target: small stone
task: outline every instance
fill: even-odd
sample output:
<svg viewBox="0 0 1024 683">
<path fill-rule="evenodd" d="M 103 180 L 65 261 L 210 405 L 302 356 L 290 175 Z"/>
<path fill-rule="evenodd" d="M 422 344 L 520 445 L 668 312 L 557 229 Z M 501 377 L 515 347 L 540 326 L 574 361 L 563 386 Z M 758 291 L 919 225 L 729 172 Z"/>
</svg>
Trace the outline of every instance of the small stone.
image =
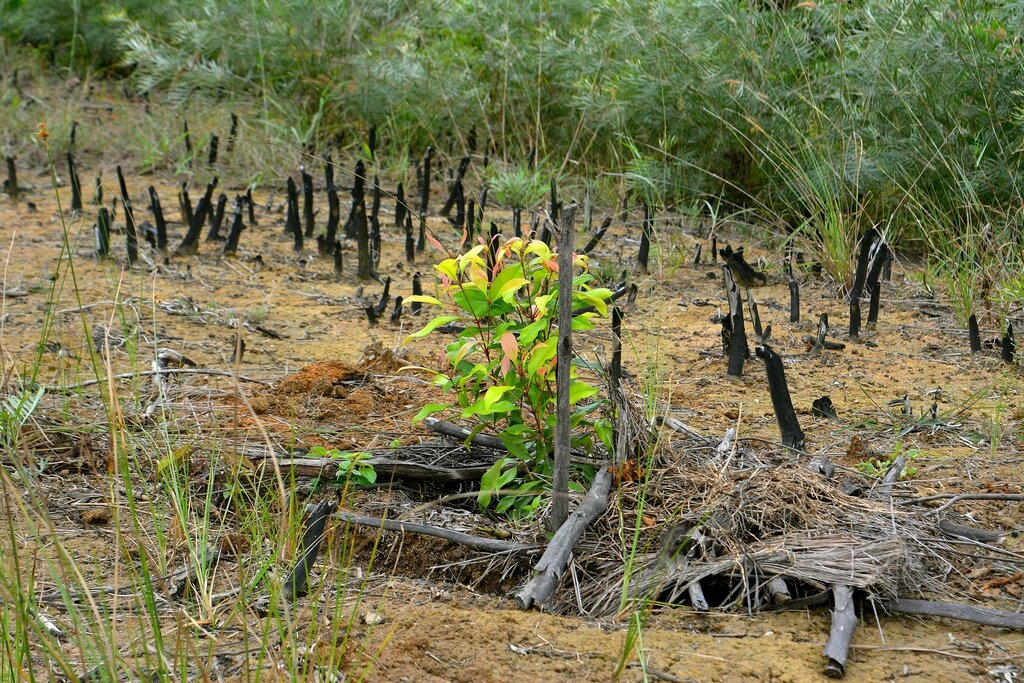
<svg viewBox="0 0 1024 683">
<path fill-rule="evenodd" d="M 384 623 L 386 619 L 384 615 L 376 612 L 368 612 L 363 616 L 363 620 L 366 625 L 371 626 L 375 626 Z"/>
</svg>

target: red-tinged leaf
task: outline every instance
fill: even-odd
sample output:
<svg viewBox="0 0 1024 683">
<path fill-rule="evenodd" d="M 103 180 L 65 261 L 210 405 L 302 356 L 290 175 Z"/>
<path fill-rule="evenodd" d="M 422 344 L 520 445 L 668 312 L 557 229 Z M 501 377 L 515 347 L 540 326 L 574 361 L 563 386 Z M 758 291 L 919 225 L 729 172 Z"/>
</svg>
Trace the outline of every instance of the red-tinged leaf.
<svg viewBox="0 0 1024 683">
<path fill-rule="evenodd" d="M 434 237 L 432 233 L 427 232 L 425 236 L 429 243 L 439 252 L 446 253 L 446 251 L 442 244 Z"/>
<path fill-rule="evenodd" d="M 450 367 L 450 363 L 448 359 L 447 355 L 444 349 L 439 350 L 440 367 L 442 371 L 447 371 Z"/>
<path fill-rule="evenodd" d="M 559 271 L 558 265 L 556 261 L 551 259 L 546 259 L 543 263 L 545 267 L 549 270 L 554 273 L 558 273 Z"/>
<path fill-rule="evenodd" d="M 502 336 L 500 342 L 502 349 L 507 356 L 512 357 L 517 357 L 519 349 L 518 343 L 514 334 L 510 331 L 506 331 Z"/>
<path fill-rule="evenodd" d="M 447 289 L 451 285 L 451 281 L 446 274 L 441 274 L 441 284 L 443 289 Z"/>
<path fill-rule="evenodd" d="M 501 374 L 504 375 L 508 374 L 511 364 L 511 357 L 507 354 L 503 356 L 501 362 Z"/>
</svg>

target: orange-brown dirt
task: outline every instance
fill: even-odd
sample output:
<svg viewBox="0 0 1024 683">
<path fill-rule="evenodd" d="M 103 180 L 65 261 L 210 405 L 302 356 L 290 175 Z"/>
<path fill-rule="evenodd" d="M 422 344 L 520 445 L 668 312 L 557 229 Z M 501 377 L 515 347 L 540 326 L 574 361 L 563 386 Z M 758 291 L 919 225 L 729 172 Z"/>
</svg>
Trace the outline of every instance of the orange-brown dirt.
<svg viewBox="0 0 1024 683">
<path fill-rule="evenodd" d="M 345 253 L 345 276 L 336 281 L 330 260 L 316 257 L 314 243 L 296 255 L 282 233 L 281 194 L 270 212 L 260 208 L 258 225 L 244 231 L 238 257 L 221 258 L 219 244 L 200 242 L 198 256 L 173 257 L 167 266 L 124 268 L 123 236 L 112 236 L 114 260 L 93 258 L 94 206 L 68 221 L 78 291 L 66 276 L 49 304 L 51 278 L 66 266 L 60 260 L 63 221 L 45 177 L 23 168 L 23 184 L 35 185 L 16 203 L 0 199 L 0 233 L 6 237 L 0 336 L 5 377 L 26 379 L 38 357 L 41 383 L 72 386 L 93 376 L 81 321 L 86 320 L 113 373 L 146 369 L 156 347 L 174 347 L 204 368 L 229 371 L 234 335 L 240 329 L 248 347 L 237 372 L 266 384 L 187 374 L 173 380 L 180 397 L 167 408 L 180 429 L 198 445 L 188 458 L 218 438 L 241 447 L 266 444 L 364 449 L 427 438 L 410 420 L 425 402 L 439 398 L 432 387 L 406 379 L 405 365 L 432 365 L 446 336 L 434 336 L 400 349 L 402 339 L 426 317 L 368 325 L 362 308 L 379 297 L 380 285 L 355 281 L 352 245 Z M 813 331 L 813 322 L 788 323 L 788 293 L 779 258 L 752 238 L 730 237 L 767 261 L 770 284 L 756 291 L 763 321 L 771 323 L 811 453 L 823 453 L 850 467 L 901 449 L 914 452 L 916 495 L 968 491 L 1021 492 L 1021 377 L 991 350 L 973 357 L 949 306 L 925 287 L 915 266 L 899 262 L 884 289 L 880 324 L 843 350 L 810 356 L 801 337 Z M 410 538 L 382 549 L 362 611 L 373 610 L 384 622 L 370 628 L 359 622 L 352 637 L 366 649 L 348 661 L 368 681 L 609 680 L 616 670 L 627 636 L 625 620 L 591 620 L 517 611 L 505 594 L 484 594 L 444 581 L 429 567 L 473 555 L 440 542 Z M 671 415 L 712 436 L 736 426 L 741 438 L 778 441 L 775 422 L 760 363 L 751 360 L 741 380 L 726 380 L 718 326 L 709 319 L 725 303 L 718 266 L 690 264 L 697 226 L 670 215 L 661 223 L 650 276 L 634 272 L 635 242 L 619 227 L 593 254 L 602 273 L 632 269 L 641 295 L 626 312 L 627 369 L 658 394 Z M 680 608 L 655 610 L 644 623 L 641 652 L 651 681 L 822 681 L 822 646 L 828 632 L 828 610 L 743 616 L 693 613 Z M 865 615 L 854 639 L 848 681 L 935 681 L 1012 680 L 1024 670 L 1022 634 L 942 620 Z M 88 580 L 108 586 L 112 561 L 126 561 L 101 513 L 83 521 L 81 510 L 106 504 L 107 439 L 94 389 L 44 406 L 56 422 L 38 425 L 52 455 L 42 479 L 53 525 Z M 391 224 L 391 201 L 385 201 L 382 274 L 393 276 L 392 294 L 409 294 L 413 270 L 429 276 L 431 253 L 419 254 L 415 267 L 404 264 L 402 237 Z M 802 275 L 804 320 L 828 311 L 836 329 L 846 326 L 846 307 L 819 277 Z M 1024 515 L 1016 502 L 962 503 L 981 527 L 1023 531 Z M 122 380 L 115 387 L 129 429 L 149 430 L 138 418 L 154 391 L 147 377 Z M 960 587 L 1004 609 L 1020 609 L 1020 581 L 992 584 L 979 578 Z M 887 403 L 906 394 L 917 417 L 935 402 L 951 428 L 926 428 L 899 435 L 911 422 Z M 589 358 L 610 356 L 607 331 L 589 336 L 578 351 Z M 842 423 L 811 417 L 811 400 L 830 394 Z M 140 221 L 149 219 L 141 196 L 152 178 L 128 179 Z M 173 183 L 157 182 L 168 218 L 177 219 Z M 635 651 L 623 671 L 623 681 L 644 679 Z M 446 243 L 456 238 L 442 218 L 429 224 Z M 45 428 L 62 423 L 75 435 L 63 441 Z M 184 232 L 179 222 L 170 226 L 172 249 Z M 26 530 L 18 542 L 31 553 L 35 537 Z M 359 493 L 354 502 L 371 505 L 375 493 Z M 268 678 L 286 679 L 271 666 L 261 671 Z M 1020 538 L 1011 538 L 1005 549 L 1021 552 Z M 40 350 L 44 319 L 53 323 Z M 231 554 L 257 551 L 239 542 Z M 507 215 L 488 216 L 507 228 Z"/>
</svg>

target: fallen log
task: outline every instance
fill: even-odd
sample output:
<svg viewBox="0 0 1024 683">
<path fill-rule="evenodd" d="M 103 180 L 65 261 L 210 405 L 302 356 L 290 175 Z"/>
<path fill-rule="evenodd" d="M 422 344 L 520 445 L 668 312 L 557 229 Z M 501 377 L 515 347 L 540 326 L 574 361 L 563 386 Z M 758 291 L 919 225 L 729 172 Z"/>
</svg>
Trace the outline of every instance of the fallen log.
<svg viewBox="0 0 1024 683">
<path fill-rule="evenodd" d="M 989 608 L 978 607 L 938 601 L 903 599 L 880 601 L 879 605 L 889 612 L 941 617 L 973 622 L 990 626 L 1020 630 L 1024 630 L 1024 613 L 1003 611 Z"/>
<path fill-rule="evenodd" d="M 830 637 L 823 652 L 828 659 L 823 672 L 830 678 L 844 678 L 847 666 L 849 647 L 857 621 L 853 603 L 853 591 L 850 586 L 840 585 L 834 585 L 832 591 L 834 601 Z"/>
<path fill-rule="evenodd" d="M 423 424 L 432 431 L 464 441 L 471 436 L 471 431 L 452 423 L 431 417 L 428 417 L 423 420 Z M 477 434 L 470 439 L 470 443 L 478 446 L 500 450 L 504 451 L 507 450 L 500 438 L 494 436 L 483 434 Z"/>
<path fill-rule="evenodd" d="M 596 474 L 590 490 L 579 505 L 555 534 L 550 543 L 533 569 L 538 573 L 516 595 L 515 600 L 520 609 L 529 609 L 535 605 L 543 606 L 554 592 L 560 577 L 567 564 L 571 551 L 587 526 L 606 509 L 613 478 L 610 470 L 606 465 Z"/>
<path fill-rule="evenodd" d="M 460 532 L 423 524 L 379 518 L 355 514 L 343 510 L 336 513 L 342 521 L 363 526 L 372 527 L 392 531 L 413 533 L 441 538 L 480 551 L 494 553 L 506 553 L 519 554 L 538 549 L 538 546 L 480 537 Z"/>
</svg>

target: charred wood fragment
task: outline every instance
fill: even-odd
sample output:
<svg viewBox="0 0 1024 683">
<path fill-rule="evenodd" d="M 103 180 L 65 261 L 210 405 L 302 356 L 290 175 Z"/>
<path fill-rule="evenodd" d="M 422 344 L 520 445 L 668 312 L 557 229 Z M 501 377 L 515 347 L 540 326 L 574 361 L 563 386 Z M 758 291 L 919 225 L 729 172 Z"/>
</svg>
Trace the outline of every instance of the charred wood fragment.
<svg viewBox="0 0 1024 683">
<path fill-rule="evenodd" d="M 880 283 L 877 281 L 869 285 L 869 292 L 870 296 L 869 303 L 868 324 L 873 326 L 877 323 L 879 310 L 880 296 Z"/>
<path fill-rule="evenodd" d="M 398 295 L 395 299 L 395 303 L 390 319 L 392 323 L 396 323 L 400 322 L 401 317 L 403 310 L 403 297 Z"/>
<path fill-rule="evenodd" d="M 851 587 L 843 585 L 836 585 L 832 587 L 833 599 L 833 610 L 829 641 L 826 645 L 824 653 L 828 660 L 823 672 L 830 678 L 844 678 L 847 668 L 849 648 L 857 621 L 853 601 L 853 591 Z"/>
<path fill-rule="evenodd" d="M 335 241 L 333 245 L 333 250 L 334 272 L 335 278 L 340 279 L 343 274 L 343 256 L 340 242 Z"/>
<path fill-rule="evenodd" d="M 591 238 L 584 247 L 582 251 L 583 254 L 588 254 L 595 249 L 608 230 L 612 220 L 611 216 L 604 217 L 604 219 L 599 229 Z"/>
<path fill-rule="evenodd" d="M 303 216 L 305 227 L 305 237 L 309 238 L 313 237 L 315 230 L 314 207 L 314 190 L 312 177 L 307 171 L 304 166 L 300 166 L 303 198 Z"/>
<path fill-rule="evenodd" d="M 100 258 L 105 258 L 109 256 L 110 213 L 106 207 L 100 207 L 95 228 L 96 255 Z"/>
<path fill-rule="evenodd" d="M 375 308 L 375 313 L 378 318 L 383 315 L 387 309 L 388 304 L 390 300 L 390 295 L 391 277 L 389 276 L 385 281 L 384 288 L 378 303 Z"/>
<path fill-rule="evenodd" d="M 70 150 L 67 154 L 67 160 L 70 184 L 72 193 L 71 206 L 71 211 L 79 211 L 83 208 L 81 189 L 81 185 L 73 154 Z"/>
<path fill-rule="evenodd" d="M 413 275 L 412 287 L 413 295 L 415 296 L 419 296 L 423 294 L 421 279 L 421 274 L 418 272 Z M 411 313 L 417 316 L 420 312 L 422 307 L 421 303 L 417 301 L 410 304 Z"/>
<path fill-rule="evenodd" d="M 367 219 L 365 203 L 361 198 L 353 207 L 353 221 L 357 242 L 358 257 L 357 266 L 357 277 L 361 279 L 373 279 L 373 267 L 370 249 L 370 238 Z"/>
<path fill-rule="evenodd" d="M 239 121 L 238 117 L 233 111 L 230 115 L 231 123 L 228 136 L 226 148 L 226 153 L 230 155 L 233 151 L 236 143 L 238 131 Z"/>
<path fill-rule="evenodd" d="M 419 213 L 424 221 L 428 210 L 430 190 L 431 170 L 433 150 L 433 146 L 428 146 L 424 156 L 423 163 L 420 187 L 420 200 Z M 417 248 L 422 251 L 422 246 Z"/>
<path fill-rule="evenodd" d="M 448 196 L 438 215 L 448 217 L 453 207 L 455 207 L 459 199 L 459 195 L 463 195 L 463 180 L 470 164 L 470 156 L 465 156 L 460 160 L 456 174 L 451 186 Z"/>
<path fill-rule="evenodd" d="M 137 229 L 130 197 L 127 190 L 123 173 L 119 164 L 116 169 L 121 195 L 121 199 L 125 212 L 126 240 L 126 249 L 129 269 L 138 259 L 138 246 Z"/>
<path fill-rule="evenodd" d="M 764 331 L 763 331 L 759 315 L 757 304 L 751 293 L 750 289 L 746 289 L 748 309 L 751 319 L 753 330 L 755 335 L 755 339 L 764 339 Z"/>
<path fill-rule="evenodd" d="M 210 216 L 210 229 L 207 234 L 206 241 L 223 241 L 224 238 L 220 235 L 220 231 L 223 225 L 223 221 L 226 209 L 228 198 L 226 194 L 221 193 L 218 198 L 217 204 L 214 212 Z"/>
<path fill-rule="evenodd" d="M 241 195 L 235 198 L 235 204 L 232 222 L 228 237 L 223 250 L 223 254 L 228 255 L 236 253 L 240 238 L 241 233 L 244 228 L 243 217 L 243 203 L 244 199 Z"/>
<path fill-rule="evenodd" d="M 861 325 L 861 315 L 860 304 L 858 300 L 854 299 L 850 303 L 848 336 L 850 340 L 855 340 L 859 339 L 859 333 Z"/>
<path fill-rule="evenodd" d="M 395 210 L 395 227 L 401 228 L 405 225 L 406 217 L 408 212 L 405 200 L 404 184 L 400 181 L 397 186 Z"/>
<path fill-rule="evenodd" d="M 333 183 L 333 171 L 332 177 L 327 186 L 328 200 L 328 220 L 326 230 L 322 240 L 319 244 L 321 255 L 326 256 L 331 254 L 337 238 L 337 233 L 340 220 L 340 200 L 337 189 Z"/>
<path fill-rule="evenodd" d="M 782 358 L 765 343 L 755 348 L 756 355 L 764 361 L 771 400 L 781 435 L 781 441 L 784 446 L 798 450 L 802 450 L 804 445 L 804 434 L 800 428 L 790 395 L 784 372 Z"/>
<path fill-rule="evenodd" d="M 645 203 L 643 209 L 642 232 L 640 245 L 638 255 L 638 262 L 643 273 L 648 273 L 648 264 L 650 244 L 653 228 L 653 219 L 650 207 Z"/>
<path fill-rule="evenodd" d="M 693 261 L 693 265 L 697 266 L 701 264 L 701 259 L 702 243 L 698 242 L 695 248 L 695 253 Z"/>
<path fill-rule="evenodd" d="M 976 315 L 972 313 L 968 320 L 969 341 L 971 352 L 976 353 L 980 352 L 982 347 L 981 345 L 980 332 Z"/>
<path fill-rule="evenodd" d="M 156 225 L 156 248 L 162 252 L 166 251 L 167 245 L 167 236 L 166 221 L 163 213 L 158 194 L 153 186 L 149 186 L 149 192 L 152 211 Z"/>
<path fill-rule="evenodd" d="M 1013 331 L 1012 322 L 1007 321 L 1007 331 L 1006 332 L 1002 339 L 1001 350 L 1001 355 L 1004 362 L 1011 364 L 1014 362 L 1015 348 L 1015 340 Z"/>
<path fill-rule="evenodd" d="M 407 264 L 413 264 L 415 260 L 415 256 L 416 246 L 413 234 L 412 216 L 408 211 L 405 215 L 404 225 L 405 239 L 405 256 Z"/>
<path fill-rule="evenodd" d="M 16 161 L 14 157 L 6 156 L 7 178 L 4 182 L 4 189 L 11 199 L 18 199 L 20 193 L 20 189 L 18 185 L 16 165 Z"/>
<path fill-rule="evenodd" d="M 860 299 L 867 278 L 869 261 L 871 257 L 872 251 L 876 246 L 876 243 L 879 238 L 879 234 L 876 228 L 872 227 L 864 234 L 860 240 L 854 280 L 849 295 L 849 300 L 852 302 Z"/>
<path fill-rule="evenodd" d="M 800 322 L 800 295 L 798 282 L 794 279 L 789 279 L 790 303 L 790 323 Z"/>
<path fill-rule="evenodd" d="M 210 168 L 216 165 L 218 157 L 219 137 L 215 134 L 211 133 L 209 140 L 209 147 L 207 163 Z"/>
<path fill-rule="evenodd" d="M 212 195 L 218 181 L 215 177 L 207 186 L 206 191 L 200 200 L 189 224 L 188 231 L 183 240 L 176 249 L 175 253 L 179 255 L 195 254 L 198 250 L 198 240 L 211 205 Z"/>
<path fill-rule="evenodd" d="M 318 504 L 310 513 L 305 528 L 301 544 L 298 551 L 298 560 L 295 567 L 284 582 L 284 596 L 293 601 L 298 597 L 306 593 L 306 587 L 309 575 L 318 555 L 320 546 L 323 539 L 326 522 L 338 507 L 338 502 L 325 500 Z"/>
<path fill-rule="evenodd" d="M 826 395 L 814 400 L 812 404 L 812 416 L 821 417 L 838 421 L 838 416 L 832 401 L 830 397 Z"/>
<path fill-rule="evenodd" d="M 723 266 L 726 290 L 730 308 L 730 343 L 729 358 L 727 374 L 731 377 L 738 378 L 742 376 L 743 365 L 748 353 L 743 314 L 743 309 L 738 287 L 728 266 Z"/>
</svg>

